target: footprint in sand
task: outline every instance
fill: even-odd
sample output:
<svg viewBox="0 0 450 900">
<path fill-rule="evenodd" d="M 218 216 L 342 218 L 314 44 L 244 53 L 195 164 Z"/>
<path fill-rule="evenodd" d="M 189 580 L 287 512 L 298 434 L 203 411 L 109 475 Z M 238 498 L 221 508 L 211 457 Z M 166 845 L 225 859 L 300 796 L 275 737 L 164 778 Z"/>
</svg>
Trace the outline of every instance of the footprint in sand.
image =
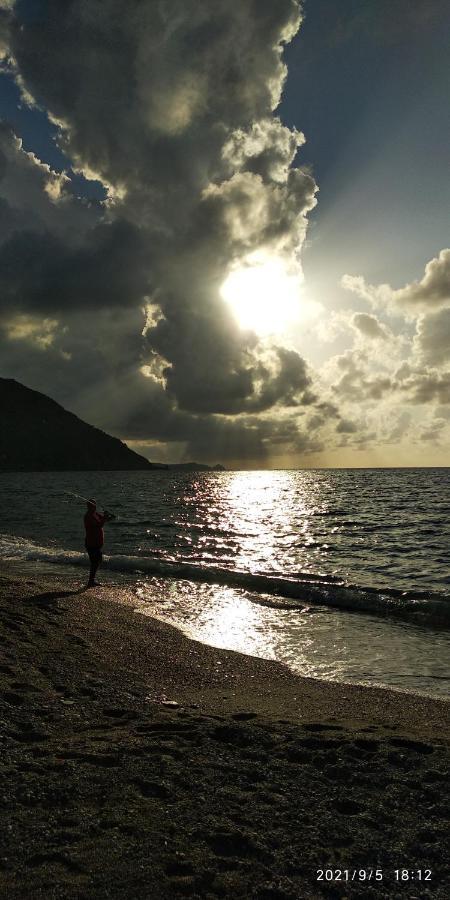
<svg viewBox="0 0 450 900">
<path fill-rule="evenodd" d="M 340 731 L 345 730 L 340 726 L 328 723 L 302 723 L 302 728 L 308 731 L 316 732 L 329 731 Z"/>
<path fill-rule="evenodd" d="M 138 714 L 133 710 L 125 708 L 116 707 L 107 707 L 102 710 L 103 715 L 108 718 L 111 718 L 116 720 L 119 719 L 132 720 L 138 718 Z"/>
<path fill-rule="evenodd" d="M 390 738 L 388 742 L 390 745 L 396 747 L 422 754 L 431 754 L 434 752 L 433 747 L 427 744 L 408 739 L 398 738 Z"/>
<path fill-rule="evenodd" d="M 234 831 L 227 831 L 223 830 L 205 836 L 206 841 L 217 856 L 228 857 L 248 858 L 260 855 L 261 849 L 258 843 L 253 835 L 238 830 Z"/>
<path fill-rule="evenodd" d="M 2 693 L 3 700 L 7 702 L 8 704 L 16 707 L 21 706 L 25 702 L 25 698 L 21 695 L 13 692 L 8 691 Z"/>
<path fill-rule="evenodd" d="M 142 797 L 146 799 L 168 799 L 171 797 L 172 793 L 169 786 L 165 783 L 160 781 L 150 781 L 142 778 L 138 778 L 131 782 L 138 790 Z"/>
<path fill-rule="evenodd" d="M 365 739 L 355 739 L 354 744 L 359 749 L 364 751 L 369 754 L 375 754 L 379 749 L 380 745 L 378 741 L 363 738 Z"/>
<path fill-rule="evenodd" d="M 366 810 L 365 806 L 348 798 L 338 799 L 333 800 L 330 804 L 335 811 L 346 816 L 352 816 L 359 815 L 365 812 Z"/>
<path fill-rule="evenodd" d="M 73 873 L 80 873 L 84 871 L 83 867 L 81 866 L 67 855 L 59 852 L 50 852 L 44 853 L 35 854 L 28 859 L 28 865 L 33 868 L 54 863 L 60 865 L 67 870 Z"/>
</svg>

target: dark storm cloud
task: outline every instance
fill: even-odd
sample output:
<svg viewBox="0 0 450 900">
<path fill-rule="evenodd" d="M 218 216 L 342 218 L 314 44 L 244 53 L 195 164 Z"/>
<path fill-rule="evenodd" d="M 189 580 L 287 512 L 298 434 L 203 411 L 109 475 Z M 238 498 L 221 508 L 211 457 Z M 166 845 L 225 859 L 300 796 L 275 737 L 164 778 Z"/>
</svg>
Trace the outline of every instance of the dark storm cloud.
<svg viewBox="0 0 450 900">
<path fill-rule="evenodd" d="M 168 391 L 176 397 L 180 408 L 196 412 L 234 414 L 241 412 L 261 412 L 281 402 L 288 406 L 298 406 L 302 401 L 303 394 L 311 382 L 305 362 L 297 352 L 278 347 L 267 348 L 263 353 L 245 346 L 245 337 L 235 337 L 233 342 L 226 341 L 227 325 L 219 320 L 214 322 L 197 318 L 193 324 L 186 316 L 183 341 L 176 347 L 176 357 L 171 351 L 173 336 L 178 331 L 164 317 L 151 332 L 152 344 L 162 355 L 172 358 L 172 365 L 163 370 Z M 185 372 L 189 370 L 189 379 L 185 378 Z M 178 322 L 181 331 L 182 323 Z"/>
<path fill-rule="evenodd" d="M 40 5 L 41 17 L 29 26 L 18 21 L 13 32 L 12 50 L 27 88 L 39 103 L 67 125 L 66 138 L 72 156 L 94 169 L 113 184 L 155 185 L 159 191 L 161 182 L 188 180 L 187 189 L 204 181 L 218 164 L 217 156 L 227 132 L 265 116 L 276 105 L 284 72 L 279 50 L 280 40 L 291 38 L 300 23 L 296 0 L 231 0 L 163 0 L 157 3 L 143 3 L 138 0 L 73 0 L 62 5 L 58 0 L 45 0 Z M 192 159 L 194 146 L 201 159 Z"/>
<path fill-rule="evenodd" d="M 109 380 L 104 378 L 99 386 L 87 388 L 80 399 L 87 419 L 95 417 L 99 425 L 109 432 L 113 429 L 117 435 L 130 441 L 137 442 L 145 453 L 145 442 L 157 441 L 183 447 L 183 458 L 201 461 L 258 460 L 263 463 L 270 455 L 272 447 L 287 446 L 300 453 L 318 449 L 319 443 L 315 430 L 300 429 L 292 419 L 282 419 L 272 416 L 247 415 L 231 416 L 193 414 L 171 407 L 167 394 L 158 383 L 147 377 L 143 377 L 137 368 L 133 370 L 124 368 L 120 373 L 115 372 Z"/>
<path fill-rule="evenodd" d="M 135 304 L 140 301 L 148 283 L 147 266 L 150 255 L 145 245 L 145 251 L 138 227 L 123 218 L 107 222 L 102 208 L 77 199 L 68 191 L 69 179 L 63 174 L 58 174 L 23 149 L 21 142 L 3 122 L 0 126 L 0 312 L 32 313 L 46 315 L 50 313 L 67 314 L 73 309 Z"/>
<path fill-rule="evenodd" d="M 92 205 L 73 196 L 70 190 L 70 180 L 66 175 L 53 172 L 48 165 L 41 162 L 31 153 L 24 150 L 21 141 L 7 124 L 0 121 L 0 200 L 2 211 L 0 223 L 0 243 L 4 242 L 13 232 L 23 229 L 41 232 L 48 231 L 58 236 L 68 243 L 79 242 L 81 237 L 98 221 L 101 210 Z"/>
<path fill-rule="evenodd" d="M 47 232 L 41 233 L 26 231 L 15 232 L 0 248 L 0 282 L 1 288 L 0 309 L 47 313 L 51 311 L 63 313 L 84 307 L 97 309 L 107 306 L 135 304 L 141 299 L 147 285 L 142 249 L 136 228 L 126 221 L 117 221 L 109 225 L 100 225 L 90 231 L 89 242 L 76 249 L 71 249 L 56 237 Z"/>
<path fill-rule="evenodd" d="M 129 437 L 163 436 L 168 440 L 188 439 L 191 421 L 198 434 L 238 434 L 263 451 L 271 433 L 275 442 L 289 431 L 268 418 L 256 430 L 248 418 L 276 407 L 298 408 L 316 400 L 305 362 L 297 352 L 260 342 L 253 333 L 240 331 L 219 292 L 228 272 L 256 252 L 280 257 L 289 268 L 296 264 L 305 233 L 307 212 L 315 205 L 315 184 L 310 172 L 291 167 L 304 136 L 274 118 L 286 73 L 281 51 L 297 30 L 300 20 L 298 0 L 161 0 L 152 4 L 134 0 L 43 0 L 31 18 L 21 17 L 20 4 L 11 31 L 10 55 L 26 102 L 38 103 L 60 127 L 59 143 L 75 167 L 109 185 L 109 200 L 86 214 L 69 194 L 70 185 L 16 147 L 9 159 L 11 189 L 3 213 L 10 218 L 0 251 L 2 305 L 8 316 L 13 307 L 23 315 L 55 316 L 59 323 L 45 360 L 65 353 L 69 370 L 77 362 L 97 380 L 98 396 L 104 381 L 105 396 L 119 398 L 128 378 Z M 138 308 L 148 302 L 151 306 L 139 360 L 134 352 L 120 374 L 107 364 L 101 376 L 74 314 L 84 309 L 84 328 L 98 332 L 97 310 Z M 31 201 L 21 196 L 13 169 L 24 172 L 36 194 Z M 89 392 L 73 385 L 76 408 L 90 410 Z M 120 399 L 115 405 L 117 429 L 126 437 Z M 28 204 L 26 229 L 15 221 Z M 149 366 L 150 380 L 140 372 L 143 364 Z M 221 421 L 223 416 L 241 416 L 241 420 Z M 29 324 L 28 341 L 37 334 Z M 104 343 L 113 338 L 110 330 L 105 331 Z M 13 334 L 9 318 L 5 335 Z"/>
<path fill-rule="evenodd" d="M 0 60 L 5 56 L 7 56 L 9 51 L 10 31 L 11 9 L 15 0 L 0 0 Z"/>
<path fill-rule="evenodd" d="M 140 380 L 147 382 L 140 373 L 142 362 L 142 346 L 140 335 L 145 318 L 139 309 L 115 307 L 96 311 L 95 317 L 90 317 L 86 310 L 67 313 L 62 323 L 55 315 L 48 318 L 26 314 L 16 316 L 5 313 L 0 319 L 0 335 L 3 339 L 1 349 L 2 371 L 32 387 L 34 386 L 95 424 L 95 401 L 99 419 L 104 413 L 102 392 L 107 384 L 110 413 L 120 405 L 131 408 L 132 397 L 123 392 L 114 399 L 113 385 L 125 382 L 129 373 L 135 373 L 132 388 L 136 390 Z"/>
</svg>

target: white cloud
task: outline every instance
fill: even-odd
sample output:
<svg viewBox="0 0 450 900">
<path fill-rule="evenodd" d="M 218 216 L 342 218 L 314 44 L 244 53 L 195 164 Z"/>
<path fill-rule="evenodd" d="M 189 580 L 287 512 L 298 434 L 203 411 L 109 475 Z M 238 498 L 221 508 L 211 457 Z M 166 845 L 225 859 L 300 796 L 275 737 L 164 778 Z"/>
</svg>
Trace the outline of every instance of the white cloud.
<svg viewBox="0 0 450 900">
<path fill-rule="evenodd" d="M 404 287 L 396 290 L 386 284 L 376 285 L 367 284 L 363 276 L 344 275 L 341 280 L 341 286 L 377 307 L 385 307 L 393 311 L 427 311 L 450 304 L 450 249 L 443 249 L 438 256 L 426 264 L 424 274 L 421 280 L 412 282 Z"/>
</svg>

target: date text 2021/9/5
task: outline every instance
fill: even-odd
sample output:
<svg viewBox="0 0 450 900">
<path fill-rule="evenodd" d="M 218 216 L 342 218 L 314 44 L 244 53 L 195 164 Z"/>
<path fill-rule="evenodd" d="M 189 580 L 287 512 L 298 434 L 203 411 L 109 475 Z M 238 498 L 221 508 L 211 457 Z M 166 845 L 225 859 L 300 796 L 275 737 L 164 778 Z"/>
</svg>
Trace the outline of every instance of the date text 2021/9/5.
<svg viewBox="0 0 450 900">
<path fill-rule="evenodd" d="M 346 881 L 356 881 L 360 882 L 369 881 L 373 881 L 382 882 L 386 874 L 381 868 L 354 869 L 345 868 L 343 869 L 337 869 L 325 868 L 316 870 L 316 881 Z M 431 881 L 432 873 L 430 869 L 420 869 L 398 868 L 389 873 L 395 881 Z"/>
</svg>

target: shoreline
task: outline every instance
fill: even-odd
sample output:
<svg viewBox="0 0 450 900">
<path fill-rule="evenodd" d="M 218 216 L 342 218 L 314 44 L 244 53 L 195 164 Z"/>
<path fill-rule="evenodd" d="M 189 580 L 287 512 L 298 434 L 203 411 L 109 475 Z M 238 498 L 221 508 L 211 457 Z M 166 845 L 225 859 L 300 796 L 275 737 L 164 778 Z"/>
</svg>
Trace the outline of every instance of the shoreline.
<svg viewBox="0 0 450 900">
<path fill-rule="evenodd" d="M 423 683 L 410 687 L 398 682 L 402 677 L 401 673 L 394 678 L 383 678 L 383 672 L 379 672 L 379 680 L 374 673 L 369 679 L 361 665 L 370 658 L 370 639 L 368 646 L 369 657 L 360 656 L 360 673 L 353 668 L 353 675 L 345 677 L 328 677 L 320 673 L 320 663 L 311 674 L 299 669 L 281 654 L 269 656 L 244 646 L 222 645 L 202 636 L 201 629 L 190 626 L 189 619 L 158 610 L 160 585 L 171 585 L 174 592 L 180 590 L 184 597 L 186 584 L 192 588 L 191 601 L 198 602 L 196 591 L 201 587 L 214 588 L 215 584 L 212 580 L 205 581 L 191 580 L 180 576 L 155 574 L 154 578 L 147 577 L 143 583 L 139 577 L 142 573 L 131 574 L 111 566 L 109 557 L 105 569 L 101 570 L 101 596 L 118 600 L 127 595 L 136 613 L 158 620 L 181 631 L 187 639 L 200 642 L 204 645 L 262 659 L 275 661 L 284 666 L 296 677 L 336 684 L 392 691 L 414 697 L 449 700 L 448 688 L 440 688 L 440 681 L 448 682 L 448 678 L 435 674 L 416 675 L 408 672 L 403 678 L 421 679 Z M 66 584 L 78 582 L 78 588 L 83 584 L 86 570 L 86 557 L 80 553 L 80 561 L 71 565 L 46 560 L 10 559 L 3 563 L 5 570 L 20 577 L 27 573 L 32 578 L 45 578 Z M 336 624 L 343 617 L 361 616 L 377 627 L 379 623 L 386 627 L 397 627 L 405 621 L 394 615 L 381 618 L 369 611 L 349 610 L 331 605 L 317 605 L 311 603 L 309 608 L 312 614 L 320 610 L 325 615 L 337 615 Z M 434 632 L 438 637 L 447 633 L 447 629 L 408 619 L 407 624 L 415 629 L 422 629 L 426 637 Z M 278 603 L 272 608 L 289 612 L 292 607 Z M 149 600 L 143 600 L 147 585 L 152 595 Z M 322 637 L 325 646 L 333 636 L 326 633 Z M 411 659 L 418 658 L 413 656 L 413 648 L 409 648 Z M 262 606 L 271 608 L 271 603 L 263 602 Z M 113 597 L 114 590 L 118 591 L 117 597 Z M 442 647 L 439 652 L 444 659 Z M 440 680 L 436 688 L 436 679 Z M 105 574 L 108 581 L 103 581 Z"/>
<path fill-rule="evenodd" d="M 446 897 L 443 804 L 444 772 L 449 759 L 450 729 L 449 702 L 407 692 L 298 677 L 281 664 L 194 642 L 172 626 L 136 612 L 136 597 L 125 585 L 80 591 L 73 579 L 27 571 L 23 576 L 14 564 L 0 577 L 1 629 L 6 642 L 0 676 L 4 746 L 3 761 L 7 776 L 0 874 L 0 892 L 9 898 L 221 896 L 299 898 L 362 896 L 417 896 L 417 883 L 396 885 L 394 871 L 403 867 L 432 870 L 432 883 L 420 886 L 420 897 Z M 316 868 L 372 868 L 376 865 L 383 870 L 383 886 L 317 882 Z"/>
</svg>

